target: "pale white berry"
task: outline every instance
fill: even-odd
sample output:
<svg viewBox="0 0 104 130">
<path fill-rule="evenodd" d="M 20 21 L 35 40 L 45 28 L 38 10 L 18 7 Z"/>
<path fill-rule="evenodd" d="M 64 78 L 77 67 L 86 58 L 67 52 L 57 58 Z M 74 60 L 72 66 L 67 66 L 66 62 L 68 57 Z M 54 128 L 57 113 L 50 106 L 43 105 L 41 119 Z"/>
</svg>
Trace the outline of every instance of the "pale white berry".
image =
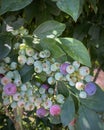
<svg viewBox="0 0 104 130">
<path fill-rule="evenodd" d="M 13 95 L 13 99 L 14 101 L 18 101 L 22 98 L 21 97 L 20 93 L 17 93 Z"/>
<path fill-rule="evenodd" d="M 47 99 L 43 104 L 43 105 L 45 109 L 49 109 L 52 105 L 52 101 L 49 99 Z"/>
<path fill-rule="evenodd" d="M 82 82 L 77 82 L 75 86 L 77 90 L 83 90 L 84 88 L 84 83 Z"/>
<path fill-rule="evenodd" d="M 39 93 L 42 94 L 46 93 L 45 92 L 45 89 L 42 87 L 39 88 Z"/>
<path fill-rule="evenodd" d="M 29 48 L 26 48 L 25 52 L 26 50 L 26 55 L 29 56 L 33 56 L 35 52 L 34 53 L 34 49 L 27 47 Z"/>
<path fill-rule="evenodd" d="M 56 101 L 59 103 L 63 104 L 64 103 L 64 99 L 65 99 L 63 95 L 62 94 L 58 94 L 56 97 Z"/>
<path fill-rule="evenodd" d="M 17 67 L 17 63 L 16 62 L 12 62 L 10 65 L 11 70 L 15 70 Z"/>
<path fill-rule="evenodd" d="M 74 73 L 75 69 L 73 65 L 70 65 L 66 67 L 66 72 L 70 74 Z"/>
<path fill-rule="evenodd" d="M 22 107 L 23 108 L 25 104 L 25 101 L 22 99 L 17 102 L 18 107 Z"/>
<path fill-rule="evenodd" d="M 77 61 L 74 61 L 72 64 L 75 68 L 77 71 L 80 66 L 80 63 Z"/>
<path fill-rule="evenodd" d="M 79 96 L 79 97 L 84 99 L 87 98 L 87 93 L 84 91 L 80 91 Z"/>
<path fill-rule="evenodd" d="M 8 73 L 7 71 L 6 77 L 10 78 L 8 79 L 13 79 L 14 78 L 14 74 L 13 71 L 9 71 Z"/>
<path fill-rule="evenodd" d="M 24 106 L 24 108 L 26 111 L 30 111 L 34 110 L 35 106 L 34 108 L 34 104 L 27 102 Z"/>
<path fill-rule="evenodd" d="M 63 78 L 63 74 L 59 72 L 58 72 L 56 73 L 55 74 L 55 78 L 56 80 L 60 80 L 60 82 Z"/>
<path fill-rule="evenodd" d="M 49 84 L 51 85 L 55 84 L 56 80 L 55 81 L 54 77 L 50 76 L 52 77 L 50 77 L 47 79 Z"/>
<path fill-rule="evenodd" d="M 27 59 L 25 55 L 19 55 L 18 58 L 18 62 L 22 65 L 24 65 L 26 63 Z"/>
<path fill-rule="evenodd" d="M 23 91 L 27 91 L 27 86 L 24 84 L 21 85 L 21 90 Z"/>
<path fill-rule="evenodd" d="M 93 81 L 93 76 L 92 75 L 89 75 L 85 76 L 84 80 L 87 82 L 89 82 Z"/>
<path fill-rule="evenodd" d="M 11 104 L 11 107 L 14 108 L 12 109 L 17 108 L 17 103 L 13 101 Z"/>
<path fill-rule="evenodd" d="M 36 107 L 39 107 L 41 105 L 42 101 L 42 99 L 40 98 L 36 98 L 35 102 L 34 102 Z"/>
<path fill-rule="evenodd" d="M 53 95 L 54 93 L 54 89 L 53 88 L 49 88 L 48 91 L 49 94 Z"/>
<path fill-rule="evenodd" d="M 88 67 L 87 66 L 83 66 L 79 68 L 79 73 L 81 76 L 85 76 L 89 75 L 90 71 Z"/>
<path fill-rule="evenodd" d="M 32 57 L 28 57 L 27 59 L 27 63 L 26 61 L 27 65 L 31 65 L 34 64 L 34 59 Z"/>
</svg>

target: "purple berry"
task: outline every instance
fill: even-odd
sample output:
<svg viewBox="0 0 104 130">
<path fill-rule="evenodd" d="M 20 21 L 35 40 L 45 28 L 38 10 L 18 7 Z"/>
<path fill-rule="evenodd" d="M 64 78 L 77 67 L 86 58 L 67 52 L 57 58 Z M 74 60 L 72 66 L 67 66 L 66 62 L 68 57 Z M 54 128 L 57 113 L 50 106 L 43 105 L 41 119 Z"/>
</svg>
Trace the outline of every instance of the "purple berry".
<svg viewBox="0 0 104 130">
<path fill-rule="evenodd" d="M 42 107 L 38 109 L 37 108 L 36 115 L 41 118 L 47 115 L 47 113 L 46 109 L 45 109 Z"/>
<path fill-rule="evenodd" d="M 86 84 L 84 90 L 85 88 L 85 92 L 90 96 L 95 94 L 96 90 L 97 89 L 95 84 L 92 82 L 90 82 Z"/>
<path fill-rule="evenodd" d="M 4 88 L 4 93 L 7 95 L 14 95 L 15 94 L 17 90 L 16 85 L 12 83 L 9 83 L 5 85 Z"/>
<path fill-rule="evenodd" d="M 43 84 L 40 86 L 46 90 L 48 90 L 49 86 L 50 85 L 44 84 Z"/>
<path fill-rule="evenodd" d="M 70 65 L 69 63 L 63 63 L 60 67 L 60 72 L 65 75 L 67 74 L 66 69 L 66 67 Z"/>
</svg>

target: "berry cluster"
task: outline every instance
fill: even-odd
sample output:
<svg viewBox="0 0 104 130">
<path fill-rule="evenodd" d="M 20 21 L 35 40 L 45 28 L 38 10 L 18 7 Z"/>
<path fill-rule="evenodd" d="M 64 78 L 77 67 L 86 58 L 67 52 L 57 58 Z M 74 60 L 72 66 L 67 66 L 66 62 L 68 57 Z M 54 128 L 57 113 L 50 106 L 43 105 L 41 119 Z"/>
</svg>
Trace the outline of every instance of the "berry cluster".
<svg viewBox="0 0 104 130">
<path fill-rule="evenodd" d="M 68 61 L 61 63 L 57 62 L 55 59 L 51 58 L 51 54 L 49 50 L 43 50 L 39 52 L 25 44 L 24 40 L 23 43 L 17 43 L 13 46 L 18 50 L 18 53 L 17 62 L 11 61 L 11 57 L 5 57 L 1 63 L 0 64 L 0 83 L 1 89 L 3 85 L 2 93 L 3 105 L 11 106 L 13 109 L 17 107 L 22 107 L 25 111 L 29 111 L 34 110 L 35 107 L 37 116 L 42 117 L 46 116 L 50 114 L 53 116 L 59 115 L 61 112 L 61 107 L 65 100 L 65 97 L 61 94 L 57 92 L 56 91 L 54 86 L 56 86 L 57 82 L 60 81 L 66 82 L 68 86 L 75 87 L 78 91 L 79 89 L 79 97 L 82 98 L 86 98 L 95 94 L 96 90 L 96 85 L 92 82 L 93 78 L 90 74 L 90 70 L 89 68 L 85 66 L 81 66 L 81 64 L 77 61 L 70 62 Z M 47 76 L 47 78 L 46 83 L 40 83 L 38 82 L 32 83 L 31 80 L 25 83 L 22 82 L 21 76 L 19 72 L 19 68 L 23 67 L 26 63 L 29 66 L 34 66 L 34 75 L 41 74 L 43 71 Z"/>
</svg>

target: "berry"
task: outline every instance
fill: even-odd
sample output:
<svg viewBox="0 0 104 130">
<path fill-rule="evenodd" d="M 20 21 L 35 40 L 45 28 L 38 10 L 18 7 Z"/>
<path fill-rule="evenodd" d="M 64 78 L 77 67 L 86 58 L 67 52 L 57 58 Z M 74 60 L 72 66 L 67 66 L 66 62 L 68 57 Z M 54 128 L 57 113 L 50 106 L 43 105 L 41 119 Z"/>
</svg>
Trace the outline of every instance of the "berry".
<svg viewBox="0 0 104 130">
<path fill-rule="evenodd" d="M 68 65 L 66 68 L 66 72 L 70 74 L 72 74 L 75 70 L 74 66 L 72 65 Z"/>
<path fill-rule="evenodd" d="M 56 101 L 59 103 L 63 104 L 64 102 L 64 96 L 62 94 L 58 94 L 56 97 Z"/>
<path fill-rule="evenodd" d="M 15 101 L 19 101 L 21 97 L 20 93 L 17 93 L 13 95 L 13 100 Z"/>
<path fill-rule="evenodd" d="M 29 48 L 26 48 L 25 52 L 26 50 L 26 55 L 29 56 L 33 56 L 34 54 L 34 50 L 33 49 L 28 47 Z"/>
<path fill-rule="evenodd" d="M 55 84 L 56 79 L 55 81 L 54 77 L 50 77 L 47 79 L 49 84 L 51 85 Z"/>
<path fill-rule="evenodd" d="M 16 85 L 12 83 L 9 83 L 5 85 L 4 88 L 4 93 L 7 95 L 14 95 L 15 94 L 17 90 Z"/>
<path fill-rule="evenodd" d="M 67 74 L 67 72 L 66 70 L 67 66 L 71 65 L 68 63 L 63 63 L 60 67 L 60 72 L 65 75 Z"/>
<path fill-rule="evenodd" d="M 14 77 L 14 73 L 12 71 L 8 71 L 10 72 L 7 72 L 6 77 L 10 78 L 8 79 L 13 79 Z"/>
<path fill-rule="evenodd" d="M 43 105 L 45 109 L 49 109 L 52 105 L 52 101 L 49 99 L 47 99 L 43 104 Z"/>
<path fill-rule="evenodd" d="M 75 68 L 77 71 L 80 66 L 80 63 L 77 61 L 74 61 L 72 64 Z"/>
<path fill-rule="evenodd" d="M 25 55 L 19 55 L 18 58 L 18 62 L 22 65 L 24 65 L 26 63 L 27 59 Z"/>
<path fill-rule="evenodd" d="M 27 59 L 27 63 L 26 61 L 27 65 L 31 65 L 34 64 L 34 59 L 32 57 L 28 57 Z"/>
<path fill-rule="evenodd" d="M 43 84 L 40 86 L 46 90 L 48 90 L 49 86 L 48 84 Z"/>
<path fill-rule="evenodd" d="M 61 113 L 61 109 L 59 105 L 55 104 L 56 105 L 52 105 L 50 108 L 50 113 L 52 116 L 56 116 L 60 114 Z"/>
<path fill-rule="evenodd" d="M 87 98 L 87 93 L 84 91 L 80 91 L 79 96 L 79 97 L 84 99 Z"/>
<path fill-rule="evenodd" d="M 87 76 L 88 75 L 90 71 L 88 67 L 84 66 L 83 66 L 79 68 L 79 74 L 82 76 Z"/>
<path fill-rule="evenodd" d="M 10 65 L 10 69 L 13 70 L 15 70 L 17 67 L 17 63 L 16 62 L 12 62 Z"/>
<path fill-rule="evenodd" d="M 11 79 L 5 76 L 2 78 L 1 79 L 1 84 L 4 85 L 5 85 L 11 82 Z"/>
<path fill-rule="evenodd" d="M 49 50 L 44 50 L 45 56 L 46 58 L 50 57 L 51 54 Z"/>
<path fill-rule="evenodd" d="M 59 72 L 58 72 L 56 73 L 55 74 L 55 78 L 56 80 L 60 80 L 60 82 L 63 78 L 63 74 Z"/>
<path fill-rule="evenodd" d="M 55 72 L 56 71 L 59 69 L 60 69 L 60 63 L 56 62 L 55 63 L 51 65 L 51 71 Z"/>
<path fill-rule="evenodd" d="M 84 83 L 82 82 L 77 82 L 75 86 L 77 90 L 83 90 L 84 88 Z"/>
<path fill-rule="evenodd" d="M 39 87 L 39 92 L 40 94 L 44 94 L 45 92 L 45 90 L 42 86 L 40 89 Z"/>
<path fill-rule="evenodd" d="M 91 82 L 93 80 L 93 76 L 89 75 L 85 76 L 84 80 L 87 82 Z"/>
<path fill-rule="evenodd" d="M 36 114 L 37 116 L 41 118 L 46 116 L 47 114 L 46 108 L 45 110 L 42 106 L 41 108 L 37 109 Z"/>
<path fill-rule="evenodd" d="M 95 84 L 92 82 L 90 82 L 86 84 L 84 89 L 86 93 L 90 96 L 95 94 L 97 89 Z"/>
<path fill-rule="evenodd" d="M 48 93 L 52 95 L 53 93 L 54 95 L 54 91 L 53 88 L 49 88 L 48 91 Z"/>
</svg>

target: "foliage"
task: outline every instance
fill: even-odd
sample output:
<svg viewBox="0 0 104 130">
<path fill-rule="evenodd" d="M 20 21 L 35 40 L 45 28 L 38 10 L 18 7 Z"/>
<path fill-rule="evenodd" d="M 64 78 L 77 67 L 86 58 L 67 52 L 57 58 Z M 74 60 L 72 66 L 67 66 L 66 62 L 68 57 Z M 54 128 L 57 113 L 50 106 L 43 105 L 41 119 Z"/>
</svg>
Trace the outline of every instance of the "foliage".
<svg viewBox="0 0 104 130">
<path fill-rule="evenodd" d="M 44 65 L 50 66 L 57 62 L 59 66 L 67 62 L 72 65 L 74 64 L 74 60 L 78 62 L 80 66 L 89 67 L 91 71 L 92 75 L 95 68 L 99 68 L 104 70 L 104 27 L 103 23 L 104 19 L 104 13 L 103 0 L 38 0 L 1 0 L 0 3 L 0 69 L 0 96 L 0 116 L 0 129 L 3 130 L 8 129 L 12 130 L 16 129 L 39 130 L 43 129 L 58 130 L 64 129 L 75 130 L 94 130 L 100 130 L 104 129 L 104 119 L 98 116 L 104 112 L 104 100 L 102 100 L 104 97 L 103 91 L 99 88 L 99 84 L 95 84 L 98 89 L 94 95 L 83 98 L 80 95 L 81 90 L 76 89 L 76 84 L 73 85 L 64 79 L 57 79 L 57 75 L 54 83 L 51 78 L 56 76 L 56 72 L 60 72 L 58 67 L 58 71 L 53 70 L 51 73 L 45 69 L 41 71 L 41 65 L 35 66 L 32 60 L 27 59 L 34 56 L 27 52 L 33 48 L 35 55 L 36 53 L 34 62 L 39 60 Z M 61 111 L 60 115 L 56 116 L 50 115 L 49 110 L 51 108 L 46 108 L 48 111 L 48 115 L 41 118 L 36 114 L 36 110 L 41 106 L 38 105 L 32 109 L 26 109 L 19 107 L 16 108 L 11 105 L 14 97 L 10 96 L 10 102 L 8 105 L 8 96 L 4 102 L 5 95 L 3 95 L 4 87 L 5 85 L 2 84 L 2 78 L 10 71 L 11 71 L 8 75 L 12 72 L 14 73 L 14 77 L 12 77 L 12 81 L 18 86 L 17 88 L 20 93 L 20 97 L 25 96 L 27 102 L 29 97 L 31 97 L 31 90 L 34 95 L 35 101 L 39 99 L 41 94 L 44 90 L 39 88 L 43 84 L 48 84 L 51 88 L 49 93 L 46 91 L 45 93 L 54 105 L 56 103 L 61 106 Z M 76 76 L 80 81 L 79 71 L 79 67 L 73 74 L 71 78 Z M 44 58 L 39 55 L 48 49 L 49 56 Z M 21 85 L 27 85 L 26 94 L 21 93 L 21 88 L 26 89 Z M 27 57 L 23 57 L 23 62 L 19 61 L 19 55 L 24 55 Z M 72 125 L 71 121 L 76 118 L 76 121 Z M 93 81 L 94 83 L 97 77 L 96 74 Z M 87 83 L 83 77 L 84 85 Z M 62 97 L 57 99 L 58 94 Z M 32 98 L 28 100 L 32 103 Z M 63 77 L 66 78 L 66 75 L 63 74 Z M 60 98 L 63 99 L 60 104 Z M 5 59 L 9 57 L 11 61 L 9 59 Z M 50 84 L 50 78 L 52 81 Z M 11 119 L 15 118 L 15 120 Z"/>
</svg>

